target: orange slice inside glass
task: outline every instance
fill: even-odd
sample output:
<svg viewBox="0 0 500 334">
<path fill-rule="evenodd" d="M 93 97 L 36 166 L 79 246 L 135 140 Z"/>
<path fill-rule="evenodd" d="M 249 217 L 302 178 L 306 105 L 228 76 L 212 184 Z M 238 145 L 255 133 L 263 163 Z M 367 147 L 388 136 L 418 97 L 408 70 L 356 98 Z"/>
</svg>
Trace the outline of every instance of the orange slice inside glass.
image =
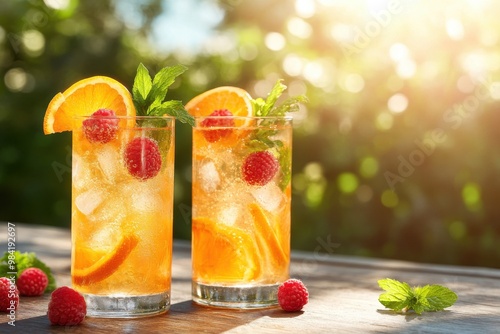
<svg viewBox="0 0 500 334">
<path fill-rule="evenodd" d="M 244 281 L 249 282 L 258 278 L 261 272 L 257 249 L 254 241 L 248 233 L 241 229 L 223 224 L 219 224 L 212 220 L 207 218 L 193 218 L 193 266 L 198 280 L 209 282 L 227 283 Z"/>
<path fill-rule="evenodd" d="M 110 109 L 118 116 L 135 116 L 136 113 L 130 92 L 119 82 L 111 78 L 103 76 L 95 76 L 78 81 L 62 93 L 58 93 L 50 102 L 46 110 L 43 125 L 44 134 L 49 134 L 66 131 L 71 131 L 74 126 L 74 116 L 89 116 L 99 109 Z M 135 120 L 130 120 L 131 124 L 135 123 Z"/>
<path fill-rule="evenodd" d="M 79 285 L 100 282 L 113 274 L 127 258 L 132 251 L 137 246 L 138 238 L 133 234 L 126 234 L 121 237 L 116 246 L 111 252 L 103 254 L 95 252 L 90 249 L 79 249 L 79 254 L 76 255 L 75 267 L 72 272 L 72 279 L 73 283 Z M 81 267 L 87 265 L 89 266 Z"/>
<path fill-rule="evenodd" d="M 272 226 L 262 208 L 257 203 L 251 203 L 248 207 L 254 221 L 254 226 L 256 233 L 256 238 L 258 246 L 261 252 L 261 258 L 269 260 L 268 264 L 271 269 L 277 271 L 281 268 L 288 265 L 287 257 Z"/>
</svg>

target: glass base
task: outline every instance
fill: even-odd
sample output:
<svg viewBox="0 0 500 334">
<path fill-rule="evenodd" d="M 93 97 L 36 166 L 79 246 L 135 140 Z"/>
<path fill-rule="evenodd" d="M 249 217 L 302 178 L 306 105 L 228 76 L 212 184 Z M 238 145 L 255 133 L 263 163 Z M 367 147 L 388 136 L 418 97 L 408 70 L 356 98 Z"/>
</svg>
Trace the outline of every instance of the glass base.
<svg viewBox="0 0 500 334">
<path fill-rule="evenodd" d="M 266 308 L 278 305 L 277 292 L 279 284 L 265 285 L 256 286 L 252 285 L 229 286 L 217 285 L 211 285 L 194 282 L 192 284 L 192 295 L 193 301 L 199 304 L 210 306 L 227 308 L 246 309 Z"/>
<path fill-rule="evenodd" d="M 170 290 L 164 293 L 138 296 L 107 296 L 87 294 L 83 294 L 85 300 L 87 305 L 87 316 L 91 317 L 110 318 L 131 318 L 155 315 L 169 311 L 170 305 Z"/>
</svg>

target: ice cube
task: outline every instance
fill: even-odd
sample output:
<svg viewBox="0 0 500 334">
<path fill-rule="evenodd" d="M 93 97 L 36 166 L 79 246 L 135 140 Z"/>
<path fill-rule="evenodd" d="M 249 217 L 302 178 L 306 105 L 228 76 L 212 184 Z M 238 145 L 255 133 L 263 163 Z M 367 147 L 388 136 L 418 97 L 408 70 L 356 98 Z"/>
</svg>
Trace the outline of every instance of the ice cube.
<svg viewBox="0 0 500 334">
<path fill-rule="evenodd" d="M 209 161 L 202 164 L 198 171 L 198 181 L 202 189 L 206 192 L 212 192 L 216 190 L 220 183 L 220 178 L 218 170 L 213 161 L 209 160 Z"/>
<path fill-rule="evenodd" d="M 273 212 L 279 208 L 279 207 L 285 203 L 285 195 L 281 189 L 280 189 L 275 183 L 271 182 L 261 187 L 254 187 L 251 191 L 252 195 L 262 208 L 268 211 Z"/>
<path fill-rule="evenodd" d="M 72 161 L 72 183 L 74 188 L 80 190 L 84 190 L 82 189 L 88 188 L 91 181 L 91 177 L 89 168 L 85 164 L 84 159 L 80 156 L 74 153 L 73 152 Z"/>
<path fill-rule="evenodd" d="M 136 187 L 133 187 L 133 192 L 131 197 L 132 201 L 132 206 L 133 210 L 140 212 L 148 212 L 153 213 L 161 208 L 162 202 L 162 198 L 158 187 L 154 187 L 148 186 L 142 182 L 137 182 Z"/>
<path fill-rule="evenodd" d="M 122 233 L 121 228 L 117 224 L 111 223 L 105 223 L 98 226 L 93 234 L 89 243 L 89 246 L 99 249 L 103 249 L 110 248 L 110 250 L 117 244 Z"/>
<path fill-rule="evenodd" d="M 235 205 L 231 205 L 223 207 L 219 212 L 218 221 L 219 222 L 231 226 L 235 225 L 240 215 L 240 209 Z"/>
<path fill-rule="evenodd" d="M 90 189 L 78 195 L 75 199 L 75 204 L 79 211 L 86 215 L 90 214 L 103 202 L 104 198 L 103 189 Z"/>
<path fill-rule="evenodd" d="M 97 154 L 97 158 L 100 169 L 103 174 L 106 181 L 111 184 L 114 184 L 118 174 L 121 172 L 123 168 L 118 150 L 112 146 L 108 146 L 104 145 L 101 150 Z"/>
</svg>

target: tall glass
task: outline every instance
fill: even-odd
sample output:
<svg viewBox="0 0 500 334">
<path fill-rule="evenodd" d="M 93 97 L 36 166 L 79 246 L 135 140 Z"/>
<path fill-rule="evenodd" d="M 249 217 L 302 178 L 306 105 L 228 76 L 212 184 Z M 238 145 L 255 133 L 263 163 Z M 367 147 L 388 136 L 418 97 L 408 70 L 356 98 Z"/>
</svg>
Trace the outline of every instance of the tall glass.
<svg viewBox="0 0 500 334">
<path fill-rule="evenodd" d="M 111 130 L 112 139 L 105 143 L 98 141 L 100 135 L 88 135 L 93 126 L 89 117 L 77 117 L 73 133 L 72 178 L 72 256 L 71 267 L 73 288 L 84 295 L 87 305 L 87 316 L 128 318 L 165 312 L 170 308 L 174 165 L 174 131 L 175 119 L 170 117 L 101 117 L 101 121 L 110 122 L 115 129 Z"/>
<path fill-rule="evenodd" d="M 242 117 L 210 116 L 196 118 L 193 134 L 192 207 L 192 297 L 195 302 L 211 306 L 235 308 L 259 308 L 277 305 L 277 287 L 289 277 L 290 243 L 292 119 L 285 117 Z"/>
</svg>

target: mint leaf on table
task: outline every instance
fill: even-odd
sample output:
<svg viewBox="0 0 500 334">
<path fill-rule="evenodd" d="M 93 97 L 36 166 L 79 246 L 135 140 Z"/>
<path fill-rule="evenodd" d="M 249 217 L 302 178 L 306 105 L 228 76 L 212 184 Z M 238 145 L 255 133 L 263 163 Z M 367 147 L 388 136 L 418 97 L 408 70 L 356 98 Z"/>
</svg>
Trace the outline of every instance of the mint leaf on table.
<svg viewBox="0 0 500 334">
<path fill-rule="evenodd" d="M 379 287 L 386 291 L 379 296 L 380 303 L 386 307 L 398 312 L 407 312 L 411 310 L 415 311 L 417 314 L 421 314 L 425 311 L 439 311 L 451 306 L 455 303 L 458 298 L 456 294 L 452 290 L 440 285 L 427 285 L 423 287 L 410 287 L 407 283 L 392 279 L 387 278 L 378 281 Z"/>
<path fill-rule="evenodd" d="M 33 267 L 41 269 L 47 276 L 49 282 L 47 287 L 45 291 L 48 292 L 55 290 L 56 286 L 55 278 L 54 278 L 49 267 L 39 259 L 37 258 L 36 254 L 32 252 L 28 252 L 22 253 L 18 251 L 13 252 L 5 252 L 2 258 L 0 258 L 0 277 L 7 276 L 7 273 L 13 272 L 17 272 L 16 281 L 22 271 L 26 269 Z M 12 259 L 12 254 L 14 257 L 15 268 L 12 268 L 9 264 L 9 255 Z"/>
<path fill-rule="evenodd" d="M 181 101 L 174 100 L 164 101 L 168 92 L 168 88 L 172 85 L 176 78 L 188 69 L 182 65 L 177 65 L 163 68 L 152 78 L 146 67 L 141 63 L 138 67 L 134 81 L 132 91 L 132 97 L 136 111 L 138 116 L 158 116 L 169 115 L 175 117 L 182 122 L 194 126 L 194 118 L 185 109 Z"/>
<path fill-rule="evenodd" d="M 251 151 L 259 151 L 269 149 L 275 149 L 280 166 L 281 176 L 279 186 L 283 191 L 287 186 L 291 179 L 291 166 L 290 161 L 291 153 L 290 148 L 284 146 L 283 141 L 272 139 L 278 130 L 266 128 L 265 125 L 271 121 L 264 120 L 261 124 L 264 127 L 257 129 L 248 145 Z M 308 102 L 307 98 L 302 95 L 295 97 L 290 97 L 286 99 L 281 103 L 277 104 L 280 97 L 287 88 L 280 79 L 276 83 L 269 94 L 266 99 L 260 98 L 252 99 L 252 103 L 254 111 L 254 116 L 259 117 L 277 117 L 284 116 L 290 112 L 295 112 L 299 110 L 299 104 Z"/>
</svg>

